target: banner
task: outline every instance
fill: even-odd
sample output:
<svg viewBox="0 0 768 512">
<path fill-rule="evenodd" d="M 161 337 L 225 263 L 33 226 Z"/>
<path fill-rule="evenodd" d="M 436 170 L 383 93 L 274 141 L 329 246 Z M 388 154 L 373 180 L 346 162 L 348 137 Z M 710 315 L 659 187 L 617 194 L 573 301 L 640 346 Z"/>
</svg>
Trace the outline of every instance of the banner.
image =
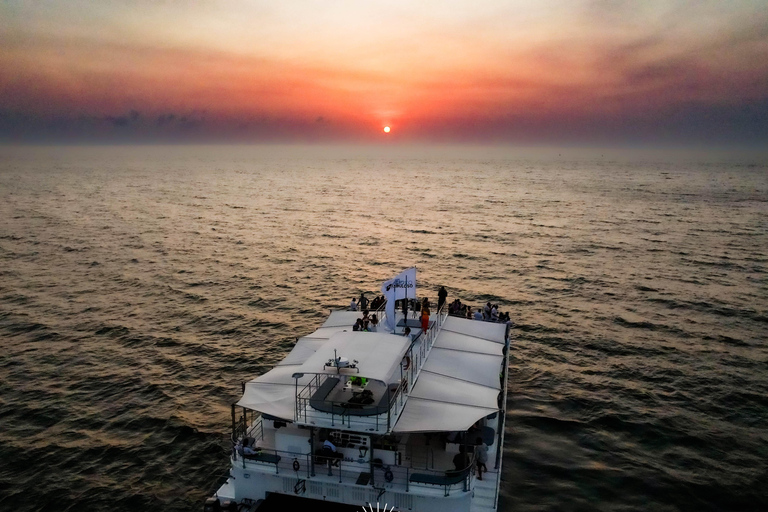
<svg viewBox="0 0 768 512">
<path fill-rule="evenodd" d="M 403 299 L 412 299 L 416 297 L 416 268 L 412 267 L 401 272 L 398 276 L 383 283 L 381 289 L 387 301 L 386 306 L 386 314 L 385 325 L 389 331 L 394 331 L 395 325 L 395 301 Z"/>
</svg>

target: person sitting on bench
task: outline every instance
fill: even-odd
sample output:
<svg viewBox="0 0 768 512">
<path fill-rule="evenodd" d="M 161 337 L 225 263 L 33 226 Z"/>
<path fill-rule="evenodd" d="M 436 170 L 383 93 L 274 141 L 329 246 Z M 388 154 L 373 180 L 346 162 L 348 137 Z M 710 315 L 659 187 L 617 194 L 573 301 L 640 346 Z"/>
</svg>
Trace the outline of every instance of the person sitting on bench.
<svg viewBox="0 0 768 512">
<path fill-rule="evenodd" d="M 261 449 L 259 448 L 252 447 L 247 445 L 244 445 L 242 451 L 243 456 L 248 457 L 246 456 L 257 455 L 261 453 Z"/>
<path fill-rule="evenodd" d="M 353 397 L 348 400 L 348 404 L 367 405 L 374 403 L 373 393 L 369 390 L 363 390 L 362 392 L 356 393 Z"/>
</svg>

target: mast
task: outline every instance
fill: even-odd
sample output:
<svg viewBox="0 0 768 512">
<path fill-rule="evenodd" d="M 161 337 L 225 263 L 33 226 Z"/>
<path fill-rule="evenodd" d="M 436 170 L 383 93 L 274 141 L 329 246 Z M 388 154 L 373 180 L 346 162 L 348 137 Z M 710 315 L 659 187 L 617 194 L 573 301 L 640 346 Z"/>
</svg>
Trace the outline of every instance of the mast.
<svg viewBox="0 0 768 512">
<path fill-rule="evenodd" d="M 406 273 L 405 280 L 405 290 L 404 307 L 403 312 L 404 310 L 404 324 L 407 326 L 408 303 L 407 290 L 408 288 L 407 283 L 408 283 L 407 279 L 407 275 Z"/>
</svg>

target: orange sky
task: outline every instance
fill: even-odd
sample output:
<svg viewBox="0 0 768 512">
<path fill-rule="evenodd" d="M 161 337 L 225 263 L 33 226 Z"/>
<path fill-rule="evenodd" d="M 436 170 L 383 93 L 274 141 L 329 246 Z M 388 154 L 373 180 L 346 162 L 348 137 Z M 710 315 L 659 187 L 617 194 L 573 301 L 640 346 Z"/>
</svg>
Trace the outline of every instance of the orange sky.
<svg viewBox="0 0 768 512">
<path fill-rule="evenodd" d="M 128 139 L 295 140 L 377 140 L 386 124 L 394 128 L 388 137 L 404 140 L 534 141 L 641 141 L 664 137 L 685 141 L 759 142 L 768 138 L 768 10 L 763 2 L 632 2 L 610 1 L 539 2 L 419 2 L 290 2 L 202 1 L 197 3 L 137 1 L 74 1 L 0 3 L 0 72 L 0 138 L 13 140 L 100 138 Z"/>
</svg>

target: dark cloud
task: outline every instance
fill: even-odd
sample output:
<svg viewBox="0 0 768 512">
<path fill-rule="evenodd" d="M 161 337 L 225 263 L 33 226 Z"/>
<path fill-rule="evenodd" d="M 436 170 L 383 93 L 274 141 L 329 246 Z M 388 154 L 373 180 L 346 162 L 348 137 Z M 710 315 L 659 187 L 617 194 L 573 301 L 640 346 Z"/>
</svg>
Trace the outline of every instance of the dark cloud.
<svg viewBox="0 0 768 512">
<path fill-rule="evenodd" d="M 123 127 L 128 126 L 129 122 L 129 118 L 122 116 L 117 117 L 111 116 L 106 116 L 104 119 L 112 124 L 117 127 Z"/>
<path fill-rule="evenodd" d="M 113 116 L 109 115 L 104 117 L 104 120 L 116 127 L 121 128 L 127 127 L 130 125 L 134 125 L 138 123 L 141 115 L 137 110 L 131 109 L 127 114 L 119 116 Z"/>
<path fill-rule="evenodd" d="M 163 126 L 167 124 L 172 123 L 176 119 L 176 115 L 171 113 L 172 114 L 163 114 L 157 117 L 156 124 L 159 126 Z"/>
<path fill-rule="evenodd" d="M 662 144 L 707 144 L 768 145 L 768 94 L 761 100 L 714 104 L 710 102 L 689 100 L 657 105 L 654 94 L 644 98 L 613 98 L 614 108 L 564 111 L 558 108 L 500 110 L 484 116 L 462 115 L 409 119 L 397 128 L 402 140 L 447 142 L 460 141 L 487 143 Z M 379 132 L 371 129 L 365 120 L 329 122 L 325 116 L 299 118 L 259 116 L 225 117 L 207 114 L 204 110 L 147 115 L 134 108 L 121 115 L 86 116 L 49 118 L 29 115 L 0 109 L 0 141 L 29 142 L 203 142 L 352 141 L 375 137 Z M 631 80 L 644 83 L 667 83 L 676 67 L 634 69 Z M 634 111 L 631 115 L 623 105 L 631 101 Z M 648 108 L 641 109 L 643 100 L 648 102 Z"/>
</svg>

